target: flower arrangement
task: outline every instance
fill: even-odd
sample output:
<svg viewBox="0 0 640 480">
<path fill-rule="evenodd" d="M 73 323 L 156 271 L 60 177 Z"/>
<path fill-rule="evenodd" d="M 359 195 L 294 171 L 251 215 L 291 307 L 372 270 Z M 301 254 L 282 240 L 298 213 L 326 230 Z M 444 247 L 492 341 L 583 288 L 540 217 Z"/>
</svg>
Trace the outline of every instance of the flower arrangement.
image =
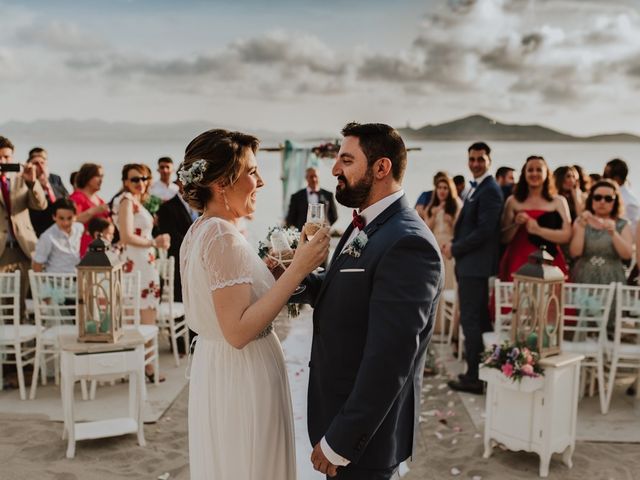
<svg viewBox="0 0 640 480">
<path fill-rule="evenodd" d="M 333 142 L 327 142 L 316 146 L 312 148 L 312 153 L 319 158 L 335 158 L 339 151 L 340 145 L 337 140 Z"/>
<path fill-rule="evenodd" d="M 258 254 L 270 267 L 274 276 L 278 277 L 291 262 L 300 240 L 300 233 L 297 228 L 293 227 L 286 228 L 278 226 L 269 227 L 265 240 L 258 243 Z M 289 317 L 297 317 L 300 312 L 301 304 L 293 303 L 288 303 L 287 306 Z"/>
<path fill-rule="evenodd" d="M 524 377 L 530 377 L 534 378 L 543 375 L 544 370 L 539 363 L 539 354 L 535 351 L 526 346 L 515 344 L 510 344 L 507 340 L 501 345 L 493 345 L 483 353 L 483 366 L 498 369 L 507 377 L 514 381 L 520 382 Z"/>
<path fill-rule="evenodd" d="M 191 183 L 197 182 L 201 181 L 206 171 L 207 161 L 203 159 L 200 159 L 191 164 L 191 166 L 187 169 L 179 169 L 177 174 L 180 181 L 185 186 Z"/>
<path fill-rule="evenodd" d="M 345 249 L 343 253 L 347 254 L 355 258 L 359 258 L 361 256 L 362 252 L 368 241 L 368 236 L 364 231 L 360 231 L 358 234 Z"/>
<path fill-rule="evenodd" d="M 157 212 L 162 204 L 162 199 L 158 197 L 153 195 L 149 195 L 147 199 L 145 201 L 143 206 L 153 215 Z"/>
</svg>

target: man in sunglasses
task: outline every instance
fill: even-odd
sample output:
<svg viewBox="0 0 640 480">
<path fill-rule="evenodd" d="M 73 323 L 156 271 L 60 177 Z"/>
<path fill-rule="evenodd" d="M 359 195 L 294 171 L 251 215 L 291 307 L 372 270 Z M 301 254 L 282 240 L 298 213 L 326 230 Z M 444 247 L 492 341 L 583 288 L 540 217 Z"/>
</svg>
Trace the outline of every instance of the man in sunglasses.
<svg viewBox="0 0 640 480">
<path fill-rule="evenodd" d="M 633 192 L 632 192 L 627 183 L 628 167 L 624 160 L 616 158 L 607 162 L 603 174 L 603 178 L 608 178 L 613 180 L 618 184 L 623 201 L 624 212 L 623 217 L 629 220 L 631 224 L 632 235 L 635 239 L 635 235 L 638 222 L 640 219 L 640 202 Z"/>
</svg>

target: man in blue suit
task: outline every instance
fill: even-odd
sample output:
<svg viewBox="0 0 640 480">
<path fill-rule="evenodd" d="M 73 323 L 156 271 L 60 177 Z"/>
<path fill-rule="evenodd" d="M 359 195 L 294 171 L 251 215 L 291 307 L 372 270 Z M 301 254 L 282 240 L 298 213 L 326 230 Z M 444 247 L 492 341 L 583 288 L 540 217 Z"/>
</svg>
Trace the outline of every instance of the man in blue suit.
<svg viewBox="0 0 640 480">
<path fill-rule="evenodd" d="M 478 142 L 468 148 L 468 165 L 474 179 L 471 183 L 472 187 L 466 198 L 455 227 L 453 241 L 443 247 L 443 254 L 449 258 L 454 256 L 459 298 L 460 320 L 465 338 L 465 344 L 467 371 L 456 380 L 449 382 L 449 386 L 455 390 L 479 394 L 483 394 L 483 384 L 478 378 L 479 364 L 483 350 L 482 333 L 492 330 L 488 308 L 489 295 L 488 278 L 496 274 L 499 260 L 500 232 L 499 227 L 503 204 L 503 196 L 500 188 L 489 172 L 491 161 L 490 154 L 491 150 L 486 143 Z"/>
<path fill-rule="evenodd" d="M 316 470 L 338 479 L 389 480 L 396 472 L 400 463 L 412 455 L 415 447 L 426 349 L 431 336 L 437 304 L 443 281 L 442 261 L 436 241 L 405 197 L 401 184 L 406 165 L 406 148 L 399 134 L 387 125 L 350 123 L 342 130 L 344 138 L 332 172 L 337 179 L 336 199 L 343 205 L 358 209 L 338 245 L 328 270 L 323 274 L 307 277 L 305 297 L 315 308 L 308 397 L 308 430 L 313 449 L 311 460 Z"/>
</svg>

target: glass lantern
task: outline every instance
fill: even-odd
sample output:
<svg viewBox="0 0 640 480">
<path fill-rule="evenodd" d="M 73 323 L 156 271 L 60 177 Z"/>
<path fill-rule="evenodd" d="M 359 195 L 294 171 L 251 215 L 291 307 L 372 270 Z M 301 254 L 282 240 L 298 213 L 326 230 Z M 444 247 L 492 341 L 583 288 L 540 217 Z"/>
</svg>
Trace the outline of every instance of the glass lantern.
<svg viewBox="0 0 640 480">
<path fill-rule="evenodd" d="M 116 343 L 122 335 L 122 263 L 111 256 L 107 252 L 107 244 L 99 237 L 91 243 L 87 253 L 77 267 L 77 317 L 79 333 L 78 341 L 91 342 Z"/>
<path fill-rule="evenodd" d="M 541 358 L 561 353 L 560 348 L 563 331 L 563 294 L 564 274 L 562 270 L 552 264 L 554 258 L 543 248 L 529 255 L 529 261 L 514 274 L 514 288 L 511 339 L 513 343 L 523 344 L 539 352 Z"/>
</svg>

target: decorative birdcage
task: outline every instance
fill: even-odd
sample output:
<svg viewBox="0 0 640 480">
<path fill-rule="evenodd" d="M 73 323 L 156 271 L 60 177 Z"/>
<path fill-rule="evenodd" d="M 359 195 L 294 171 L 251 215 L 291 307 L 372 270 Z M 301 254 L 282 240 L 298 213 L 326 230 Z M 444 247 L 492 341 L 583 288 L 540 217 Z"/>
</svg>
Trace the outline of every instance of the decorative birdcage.
<svg viewBox="0 0 640 480">
<path fill-rule="evenodd" d="M 77 267 L 77 318 L 79 333 L 78 341 L 87 342 L 93 342 L 116 343 L 123 333 L 122 326 L 122 263 L 107 254 L 107 244 L 99 237 L 91 243 L 87 253 Z"/>
<path fill-rule="evenodd" d="M 529 261 L 513 274 L 514 280 L 513 311 L 511 331 L 511 341 L 516 344 L 524 344 L 538 352 L 541 358 L 560 353 L 560 348 L 563 331 L 563 295 L 564 273 L 557 267 L 552 265 L 553 257 L 544 248 L 529 255 Z"/>
</svg>

